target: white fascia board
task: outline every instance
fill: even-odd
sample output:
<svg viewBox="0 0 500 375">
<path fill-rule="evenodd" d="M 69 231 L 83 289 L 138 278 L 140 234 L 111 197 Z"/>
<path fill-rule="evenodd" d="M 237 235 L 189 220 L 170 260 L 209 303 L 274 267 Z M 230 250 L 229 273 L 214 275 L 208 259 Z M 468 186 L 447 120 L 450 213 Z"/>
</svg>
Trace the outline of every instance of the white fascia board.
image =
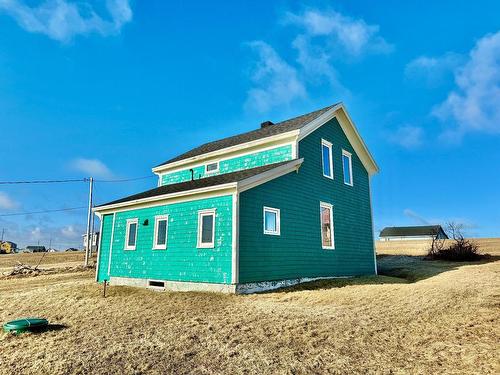
<svg viewBox="0 0 500 375">
<path fill-rule="evenodd" d="M 301 165 L 304 159 L 302 158 L 291 161 L 285 165 L 281 166 L 259 174 L 240 181 L 239 181 L 237 185 L 237 189 L 238 193 L 245 191 L 262 184 L 289 173 L 293 171 L 297 171 Z"/>
<path fill-rule="evenodd" d="M 298 141 L 302 140 L 325 123 L 336 117 L 343 131 L 369 174 L 372 175 L 379 172 L 379 168 L 376 163 L 359 133 L 354 123 L 348 113 L 343 103 L 339 103 L 323 114 L 300 129 L 300 133 L 298 137 Z"/>
<path fill-rule="evenodd" d="M 98 213 L 114 211 L 127 207 L 151 204 L 153 207 L 158 201 L 175 200 L 181 198 L 188 198 L 188 200 L 195 200 L 196 198 L 191 196 L 200 195 L 210 193 L 216 193 L 223 190 L 230 190 L 234 191 L 237 187 L 237 183 L 228 183 L 219 185 L 186 191 L 161 195 L 119 203 L 93 208 L 94 212 Z M 167 202 L 169 205 L 171 202 Z"/>
<path fill-rule="evenodd" d="M 296 141 L 296 139 L 299 134 L 299 130 L 293 130 L 288 132 L 275 135 L 236 145 L 211 152 L 206 153 L 163 165 L 152 168 L 153 173 L 159 175 L 168 171 L 172 171 L 177 167 L 183 167 L 178 169 L 184 169 L 191 165 L 191 164 L 222 155 L 235 152 L 241 151 L 241 153 L 246 153 L 248 148 L 256 147 L 273 142 L 277 142 L 284 140 L 290 142 L 290 138 L 294 138 L 293 141 Z"/>
</svg>

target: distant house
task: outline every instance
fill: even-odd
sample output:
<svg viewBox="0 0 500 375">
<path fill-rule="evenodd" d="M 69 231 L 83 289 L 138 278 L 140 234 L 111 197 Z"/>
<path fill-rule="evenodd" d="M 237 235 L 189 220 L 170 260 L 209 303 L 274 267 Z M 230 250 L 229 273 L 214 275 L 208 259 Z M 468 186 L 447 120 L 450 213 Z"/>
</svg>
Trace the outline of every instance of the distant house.
<svg viewBox="0 0 500 375">
<path fill-rule="evenodd" d="M 96 232 L 94 232 L 92 236 L 91 246 L 92 251 L 97 251 L 99 242 L 99 238 L 100 232 L 98 231 Z M 87 234 L 85 234 L 81 237 L 83 237 L 83 248 L 86 249 L 87 249 Z"/>
<path fill-rule="evenodd" d="M 383 229 L 380 233 L 380 239 L 383 241 L 406 240 L 426 240 L 434 238 L 443 239 L 448 239 L 448 236 L 440 225 L 429 225 L 427 226 L 417 226 L 395 227 L 387 227 Z"/>
<path fill-rule="evenodd" d="M 108 281 L 114 285 L 128 285 L 180 290 L 224 291 L 234 293 L 247 293 L 288 285 L 316 278 L 376 274 L 376 260 L 374 254 L 369 179 L 378 169 L 342 103 L 278 123 L 265 122 L 255 130 L 202 145 L 152 168 L 158 176 L 158 187 L 95 207 L 101 223 L 97 271 L 97 281 Z M 168 149 L 172 140 L 165 139 L 164 147 Z"/>
<path fill-rule="evenodd" d="M 31 246 L 27 246 L 26 249 L 29 252 L 34 252 L 32 253 L 41 252 L 47 252 L 47 248 L 46 250 L 45 246 L 33 245 Z"/>
<path fill-rule="evenodd" d="M 10 254 L 11 253 L 15 253 L 17 250 L 17 244 L 13 242 L 9 241 L 0 241 L 0 253 Z"/>
</svg>

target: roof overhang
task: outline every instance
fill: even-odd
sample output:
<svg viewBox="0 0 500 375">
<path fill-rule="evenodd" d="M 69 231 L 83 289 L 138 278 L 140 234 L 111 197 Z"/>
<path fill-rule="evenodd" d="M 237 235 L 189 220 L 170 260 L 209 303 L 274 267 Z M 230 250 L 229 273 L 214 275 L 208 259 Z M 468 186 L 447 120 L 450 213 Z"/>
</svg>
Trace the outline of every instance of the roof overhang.
<svg viewBox="0 0 500 375">
<path fill-rule="evenodd" d="M 343 103 L 339 103 L 323 114 L 300 129 L 300 133 L 298 137 L 298 141 L 304 138 L 323 125 L 334 118 L 336 117 L 342 129 L 363 165 L 370 175 L 375 174 L 379 172 L 379 168 L 360 135 L 356 127 Z"/>
<path fill-rule="evenodd" d="M 161 203 L 169 204 L 179 201 L 185 201 L 201 199 L 209 197 L 242 192 L 277 178 L 294 171 L 298 170 L 304 159 L 293 160 L 288 163 L 237 182 L 223 184 L 197 189 L 180 192 L 161 195 L 112 204 L 95 207 L 93 211 L 100 217 L 104 214 L 119 211 L 124 211 L 128 210 L 155 206 Z"/>
</svg>

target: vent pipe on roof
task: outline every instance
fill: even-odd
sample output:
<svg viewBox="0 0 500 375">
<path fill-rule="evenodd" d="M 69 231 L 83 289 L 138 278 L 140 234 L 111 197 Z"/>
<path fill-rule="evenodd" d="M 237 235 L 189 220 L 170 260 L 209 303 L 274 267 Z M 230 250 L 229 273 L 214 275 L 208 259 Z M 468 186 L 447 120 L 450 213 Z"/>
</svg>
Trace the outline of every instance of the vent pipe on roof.
<svg viewBox="0 0 500 375">
<path fill-rule="evenodd" d="M 270 126 L 275 124 L 271 121 L 266 121 L 261 123 L 261 128 L 265 128 Z"/>
</svg>

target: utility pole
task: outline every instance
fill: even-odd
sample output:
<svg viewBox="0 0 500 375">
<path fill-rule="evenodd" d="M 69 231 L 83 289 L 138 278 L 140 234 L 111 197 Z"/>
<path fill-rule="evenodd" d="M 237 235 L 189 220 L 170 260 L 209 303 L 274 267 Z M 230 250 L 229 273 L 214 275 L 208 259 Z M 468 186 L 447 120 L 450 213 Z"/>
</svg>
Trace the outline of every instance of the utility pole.
<svg viewBox="0 0 500 375">
<path fill-rule="evenodd" d="M 91 232 L 92 216 L 93 184 L 93 177 L 91 177 L 87 180 L 89 180 L 89 191 L 88 214 L 87 225 L 86 240 L 85 257 L 85 261 L 84 265 L 87 267 L 89 264 L 89 258 L 91 254 L 90 252 L 91 246 L 91 237 L 90 239 Z"/>
</svg>

